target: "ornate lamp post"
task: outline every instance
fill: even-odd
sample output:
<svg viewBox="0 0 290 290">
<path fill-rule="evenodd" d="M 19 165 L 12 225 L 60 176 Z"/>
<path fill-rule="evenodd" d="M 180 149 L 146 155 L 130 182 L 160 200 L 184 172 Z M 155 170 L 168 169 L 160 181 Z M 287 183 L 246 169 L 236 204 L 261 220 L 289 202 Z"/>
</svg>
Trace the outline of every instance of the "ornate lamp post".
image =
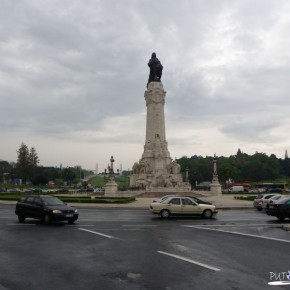
<svg viewBox="0 0 290 290">
<path fill-rule="evenodd" d="M 212 182 L 210 186 L 210 190 L 213 195 L 217 195 L 222 194 L 221 187 L 220 183 L 219 182 L 217 168 L 217 158 L 216 154 L 214 154 L 213 163 L 213 177 Z"/>
</svg>

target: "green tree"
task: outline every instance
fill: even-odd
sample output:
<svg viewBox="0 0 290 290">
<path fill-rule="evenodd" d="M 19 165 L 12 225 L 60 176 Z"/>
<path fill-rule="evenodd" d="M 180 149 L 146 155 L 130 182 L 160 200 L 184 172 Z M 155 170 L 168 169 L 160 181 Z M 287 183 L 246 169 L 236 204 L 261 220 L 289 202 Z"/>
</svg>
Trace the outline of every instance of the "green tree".
<svg viewBox="0 0 290 290">
<path fill-rule="evenodd" d="M 195 182 L 199 183 L 203 181 L 210 181 L 212 178 L 212 172 L 213 168 L 212 163 L 212 159 L 213 158 L 209 157 L 204 158 L 200 156 L 195 155 L 190 158 L 184 156 L 176 161 L 178 162 L 178 163 L 181 167 L 181 172 L 184 178 L 187 170 L 188 170 L 189 177 L 189 181 L 192 186 L 195 186 Z"/>
<path fill-rule="evenodd" d="M 29 155 L 29 162 L 32 169 L 35 170 L 37 167 L 39 163 L 39 158 L 37 154 L 36 150 L 33 146 L 30 150 Z"/>
<path fill-rule="evenodd" d="M 286 157 L 284 160 L 280 159 L 279 161 L 281 170 L 284 176 L 286 176 L 290 177 L 290 158 Z"/>
<path fill-rule="evenodd" d="M 37 173 L 37 169 L 39 164 L 39 158 L 37 154 L 36 149 L 33 147 L 31 147 L 29 154 L 29 160 L 30 174 L 30 180 L 34 182 Z"/>
<path fill-rule="evenodd" d="M 276 156 L 273 154 L 269 156 L 264 153 L 257 152 L 253 155 L 249 155 L 245 153 L 239 148 L 236 154 L 228 157 L 218 157 L 217 164 L 219 179 L 220 183 L 225 183 L 230 178 L 237 182 L 249 181 L 256 182 L 262 181 L 269 182 L 273 182 L 278 179 L 281 179 L 285 180 L 285 177 L 290 176 L 290 160 L 287 156 L 284 160 L 278 160 Z M 211 180 L 212 176 L 213 164 L 212 166 L 213 157 L 204 157 L 195 155 L 190 158 L 184 156 L 177 160 L 181 167 L 181 173 L 185 174 L 187 168 L 189 172 L 189 180 L 192 185 L 194 185 L 196 180 L 199 184 L 199 182 Z"/>
<path fill-rule="evenodd" d="M 63 168 L 61 171 L 60 177 L 69 184 L 74 183 L 72 182 L 76 181 L 79 176 L 80 172 L 80 170 L 77 166 L 74 168 L 71 167 Z"/>
<path fill-rule="evenodd" d="M 28 181 L 32 181 L 35 175 L 39 160 L 37 153 L 34 147 L 33 146 L 30 150 L 27 145 L 22 142 L 19 149 L 17 150 L 17 154 L 16 171 L 17 177 L 23 180 L 24 183 Z"/>
<path fill-rule="evenodd" d="M 275 155 L 272 154 L 270 157 L 263 153 L 260 153 L 256 152 L 255 154 L 249 157 L 244 166 L 242 169 L 245 180 L 254 181 L 269 181 L 269 182 L 273 181 L 279 177 L 281 171 L 279 162 Z"/>
<path fill-rule="evenodd" d="M 9 162 L 2 160 L 0 160 L 0 182 L 2 182 L 6 179 L 8 178 L 11 173 L 12 168 L 13 168 L 11 164 L 9 164 Z"/>
<path fill-rule="evenodd" d="M 29 149 L 27 145 L 22 142 L 19 149 L 17 151 L 18 156 L 17 154 L 16 170 L 17 177 L 23 180 L 23 182 L 25 182 L 29 179 L 30 175 L 30 171 L 29 166 L 30 165 L 29 158 Z"/>
<path fill-rule="evenodd" d="M 229 178 L 233 178 L 237 176 L 238 169 L 230 163 L 228 159 L 222 158 L 224 159 L 220 158 L 218 160 L 218 173 L 219 179 L 225 181 L 229 179 Z"/>
</svg>

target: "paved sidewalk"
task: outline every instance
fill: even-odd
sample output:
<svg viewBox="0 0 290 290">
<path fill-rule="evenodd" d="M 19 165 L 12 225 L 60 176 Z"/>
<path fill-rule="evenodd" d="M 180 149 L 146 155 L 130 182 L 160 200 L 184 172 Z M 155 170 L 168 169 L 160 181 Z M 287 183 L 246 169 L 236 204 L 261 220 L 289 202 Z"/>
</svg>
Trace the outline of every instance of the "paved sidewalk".
<svg viewBox="0 0 290 290">
<path fill-rule="evenodd" d="M 222 196 L 200 197 L 200 198 L 206 201 L 212 202 L 219 209 L 253 209 L 253 201 L 236 200 L 233 195 L 220 195 Z M 135 201 L 131 203 L 125 204 L 102 204 L 80 203 L 79 204 L 73 203 L 67 203 L 70 205 L 77 207 L 82 207 L 105 208 L 129 208 L 144 209 L 148 209 L 151 203 L 154 199 L 154 197 L 137 197 Z M 14 204 L 17 202 L 9 201 L 1 201 L 0 199 L 0 204 Z"/>
</svg>

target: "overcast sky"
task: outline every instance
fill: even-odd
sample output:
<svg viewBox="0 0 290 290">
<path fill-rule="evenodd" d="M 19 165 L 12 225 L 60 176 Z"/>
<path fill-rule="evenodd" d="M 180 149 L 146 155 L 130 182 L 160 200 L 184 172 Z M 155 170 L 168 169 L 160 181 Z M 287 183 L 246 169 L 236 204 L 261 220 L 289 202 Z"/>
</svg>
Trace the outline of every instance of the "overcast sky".
<svg viewBox="0 0 290 290">
<path fill-rule="evenodd" d="M 17 159 L 17 150 L 22 142 L 31 147 L 35 147 L 42 166 L 71 166 L 80 165 L 84 168 L 104 170 L 113 154 L 116 166 L 128 169 L 141 158 L 145 141 L 146 109 L 144 97 L 149 71 L 147 64 L 152 52 L 156 52 L 163 65 L 162 83 L 167 92 L 165 107 L 166 133 L 168 148 L 172 158 L 192 155 L 211 156 L 228 156 L 236 154 L 238 149 L 253 155 L 256 151 L 283 158 L 290 145 L 290 0 L 182 0 L 178 1 L 162 0 L 155 1 L 149 0 L 48 0 L 0 0 L 0 122 L 1 134 L 0 159 L 11 162 Z"/>
</svg>

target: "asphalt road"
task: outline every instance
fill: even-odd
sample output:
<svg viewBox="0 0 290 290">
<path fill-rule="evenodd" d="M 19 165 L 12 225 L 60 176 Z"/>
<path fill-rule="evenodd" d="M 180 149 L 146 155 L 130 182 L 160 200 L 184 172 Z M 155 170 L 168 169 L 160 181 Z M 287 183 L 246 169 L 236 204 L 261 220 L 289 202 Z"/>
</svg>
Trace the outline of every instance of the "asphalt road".
<svg viewBox="0 0 290 290">
<path fill-rule="evenodd" d="M 274 218 L 253 210 L 230 210 L 220 211 L 215 219 L 208 220 L 197 218 L 174 218 L 163 220 L 150 214 L 147 210 L 135 209 L 79 209 L 80 219 L 73 225 L 61 224 L 45 225 L 29 218 L 22 225 L 18 222 L 12 205 L 0 205 L 0 290 L 72 290 L 76 289 L 125 290 L 163 290 L 212 289 L 233 290 L 284 289 L 290 286 L 270 286 L 267 282 L 277 282 L 278 276 L 282 280 L 287 280 L 285 274 L 278 274 L 290 270 L 289 252 L 290 248 L 290 233 L 281 229 L 283 224 Z"/>
</svg>

